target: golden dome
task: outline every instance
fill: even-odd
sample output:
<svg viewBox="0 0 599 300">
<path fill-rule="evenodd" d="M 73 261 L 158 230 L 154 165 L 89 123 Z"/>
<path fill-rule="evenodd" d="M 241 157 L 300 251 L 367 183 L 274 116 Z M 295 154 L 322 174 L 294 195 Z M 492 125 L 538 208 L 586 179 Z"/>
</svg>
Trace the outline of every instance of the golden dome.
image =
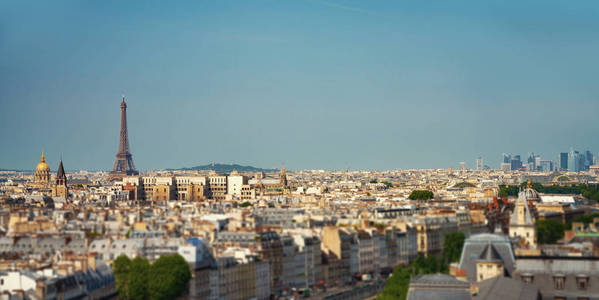
<svg viewBox="0 0 599 300">
<path fill-rule="evenodd" d="M 50 171 L 50 167 L 49 166 L 45 161 L 45 157 L 43 153 L 42 151 L 42 153 L 40 163 L 38 164 L 36 168 L 36 172 L 41 171 Z"/>
</svg>

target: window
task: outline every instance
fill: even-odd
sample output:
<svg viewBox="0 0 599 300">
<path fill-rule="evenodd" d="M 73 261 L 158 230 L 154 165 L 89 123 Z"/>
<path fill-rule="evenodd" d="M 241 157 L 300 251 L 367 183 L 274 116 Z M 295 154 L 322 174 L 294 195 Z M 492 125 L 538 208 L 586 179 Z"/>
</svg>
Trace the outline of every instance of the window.
<svg viewBox="0 0 599 300">
<path fill-rule="evenodd" d="M 533 277 L 534 279 L 533 275 L 529 274 L 524 274 L 526 275 L 522 275 L 522 280 L 526 283 L 531 284 L 533 281 Z"/>
<path fill-rule="evenodd" d="M 583 290 L 587 289 L 588 283 L 588 276 L 584 275 L 578 275 L 576 279 L 577 283 L 577 285 L 578 289 Z"/>
<path fill-rule="evenodd" d="M 559 275 L 554 277 L 554 283 L 555 289 L 560 290 L 564 289 L 564 283 L 565 279 L 563 275 Z"/>
</svg>

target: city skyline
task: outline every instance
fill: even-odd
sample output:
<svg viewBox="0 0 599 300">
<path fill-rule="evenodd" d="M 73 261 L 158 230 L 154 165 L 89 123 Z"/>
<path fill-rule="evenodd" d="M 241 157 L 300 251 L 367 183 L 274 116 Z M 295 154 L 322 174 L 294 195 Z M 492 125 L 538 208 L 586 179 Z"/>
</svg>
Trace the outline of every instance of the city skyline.
<svg viewBox="0 0 599 300">
<path fill-rule="evenodd" d="M 56 170 L 61 152 L 67 169 L 110 170 L 118 144 L 120 93 L 127 93 L 130 147 L 138 170 L 176 168 L 222 162 L 277 169 L 283 162 L 290 169 L 365 169 L 458 168 L 461 161 L 474 170 L 476 157 L 482 156 L 485 164 L 497 169 L 503 152 L 524 155 L 533 151 L 549 161 L 572 148 L 597 154 L 599 143 L 590 137 L 599 131 L 594 112 L 599 111 L 598 88 L 591 79 L 596 78 L 599 46 L 593 38 L 599 30 L 599 21 L 593 16 L 599 5 L 585 1 L 574 7 L 558 2 L 544 2 L 541 10 L 535 2 L 482 4 L 477 2 L 420 4 L 305 1 L 289 3 L 258 1 L 232 5 L 224 3 L 188 3 L 186 9 L 149 2 L 141 8 L 139 3 L 40 3 L 36 10 L 16 1 L 0 3 L 0 105 L 0 137 L 6 142 L 0 150 L 0 168 L 31 170 L 43 149 L 52 168 Z"/>
</svg>

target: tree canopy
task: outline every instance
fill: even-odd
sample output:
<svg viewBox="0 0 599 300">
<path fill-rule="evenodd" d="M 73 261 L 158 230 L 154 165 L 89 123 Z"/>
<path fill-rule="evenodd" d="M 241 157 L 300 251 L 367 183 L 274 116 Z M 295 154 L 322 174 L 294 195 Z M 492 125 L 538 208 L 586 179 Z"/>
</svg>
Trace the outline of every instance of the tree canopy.
<svg viewBox="0 0 599 300">
<path fill-rule="evenodd" d="M 537 240 L 539 244 L 555 244 L 559 239 L 563 238 L 564 234 L 565 226 L 563 223 L 553 220 L 549 219 L 550 220 L 539 220 L 536 222 Z"/>
<path fill-rule="evenodd" d="M 182 294 L 187 289 L 187 284 L 191 277 L 189 266 L 185 260 L 178 253 L 173 255 L 166 255 L 162 256 L 152 264 L 150 271 L 149 292 L 151 300 L 164 300 L 173 299 Z"/>
<path fill-rule="evenodd" d="M 113 272 L 114 272 L 116 288 L 119 295 L 119 298 L 124 299 L 128 299 L 128 276 L 130 269 L 131 264 L 131 260 L 125 255 L 121 255 L 115 259 L 113 263 Z"/>
<path fill-rule="evenodd" d="M 573 222 L 581 222 L 587 225 L 593 222 L 595 217 L 596 218 L 599 217 L 599 213 L 591 213 L 593 214 L 589 214 L 578 217 L 574 219 L 573 218 Z"/>
<path fill-rule="evenodd" d="M 454 262 L 459 260 L 465 240 L 465 235 L 460 232 L 453 232 L 448 234 L 444 237 L 443 250 L 441 256 L 437 258 L 431 255 L 425 258 L 423 255 L 419 255 L 410 265 L 396 267 L 387 281 L 383 290 L 377 297 L 377 300 L 406 299 L 407 294 L 411 277 L 425 274 L 444 273 L 448 273 L 449 269 L 449 263 Z"/>
<path fill-rule="evenodd" d="M 539 183 L 534 182 L 531 187 L 540 193 L 551 194 L 572 194 L 581 195 L 586 198 L 593 201 L 599 201 L 599 185 L 595 184 L 582 184 L 571 186 L 567 186 L 555 185 L 545 186 Z M 517 196 L 520 188 L 525 188 L 527 184 L 526 182 L 519 185 L 499 185 L 500 190 L 499 197 Z"/>
<path fill-rule="evenodd" d="M 448 270 L 448 266 L 443 262 L 443 258 L 438 259 L 433 256 L 426 257 L 419 255 L 409 266 L 400 266 L 396 268 L 386 282 L 382 292 L 377 296 L 377 300 L 406 299 L 407 294 L 411 277 L 426 274 L 432 274 L 442 272 L 446 273 Z"/>
<path fill-rule="evenodd" d="M 253 205 L 249 202 L 247 201 L 244 202 L 239 205 L 239 207 L 243 208 L 248 207 Z"/>
<path fill-rule="evenodd" d="M 459 261 L 464 243 L 465 241 L 465 237 L 464 233 L 460 232 L 452 232 L 444 236 L 444 241 L 443 245 L 442 256 L 446 264 Z"/>
<path fill-rule="evenodd" d="M 408 198 L 411 200 L 429 200 L 434 198 L 434 194 L 432 191 L 428 190 L 413 190 L 409 196 Z"/>
<path fill-rule="evenodd" d="M 128 299 L 135 300 L 141 300 L 148 299 L 147 284 L 148 286 L 148 276 L 150 264 L 149 264 L 148 260 L 140 256 L 138 256 L 131 261 L 128 277 Z"/>
<path fill-rule="evenodd" d="M 178 254 L 171 255 L 163 255 L 152 264 L 149 263 L 147 259 L 139 256 L 132 260 L 124 255 L 119 256 L 113 263 L 113 270 L 119 299 L 130 300 L 167 300 L 174 299 L 182 295 L 186 291 L 188 283 L 191 278 L 191 274 L 189 266 L 183 257 Z"/>
</svg>

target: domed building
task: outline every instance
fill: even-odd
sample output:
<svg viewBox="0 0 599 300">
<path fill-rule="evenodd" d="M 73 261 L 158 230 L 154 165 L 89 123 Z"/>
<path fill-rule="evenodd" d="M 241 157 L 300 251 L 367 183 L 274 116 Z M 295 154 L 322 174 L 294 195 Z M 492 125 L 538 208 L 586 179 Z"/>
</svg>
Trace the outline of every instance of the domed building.
<svg viewBox="0 0 599 300">
<path fill-rule="evenodd" d="M 527 182 L 527 188 L 523 190 L 524 196 L 527 201 L 527 202 L 531 203 L 532 202 L 541 202 L 541 199 L 537 191 L 532 188 L 532 181 L 529 179 Z"/>
<path fill-rule="evenodd" d="M 47 185 L 50 183 L 51 177 L 51 173 L 49 165 L 45 162 L 45 157 L 42 151 L 40 162 L 36 167 L 35 171 L 34 180 L 35 184 Z"/>
</svg>

